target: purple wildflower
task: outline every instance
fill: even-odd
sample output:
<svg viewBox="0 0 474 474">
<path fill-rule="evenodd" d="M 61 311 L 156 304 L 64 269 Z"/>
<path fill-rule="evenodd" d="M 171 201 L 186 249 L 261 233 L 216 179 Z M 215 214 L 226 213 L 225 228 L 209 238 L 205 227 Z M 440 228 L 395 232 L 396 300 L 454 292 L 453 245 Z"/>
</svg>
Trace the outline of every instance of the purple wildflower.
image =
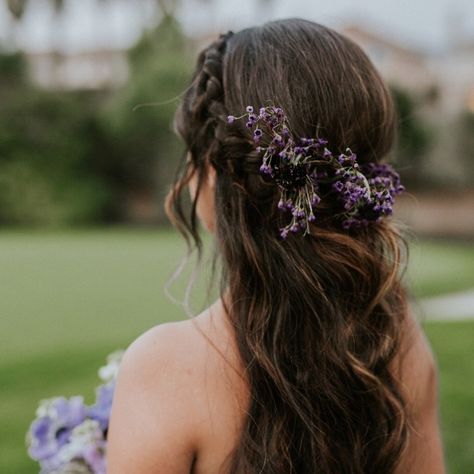
<svg viewBox="0 0 474 474">
<path fill-rule="evenodd" d="M 309 231 L 308 223 L 317 219 L 313 211 L 326 196 L 331 200 L 331 190 L 338 194 L 332 196 L 340 211 L 335 213 L 344 229 L 357 228 L 391 214 L 393 210 L 394 197 L 405 189 L 401 184 L 399 176 L 390 165 L 374 163 L 359 165 L 356 154 L 347 147 L 345 153 L 334 154 L 327 146 L 328 141 L 324 138 L 293 137 L 286 115 L 280 107 L 259 107 L 257 116 L 252 106 L 247 106 L 246 113 L 242 117 L 247 116 L 246 127 L 253 130 L 253 137 L 258 153 L 263 152 L 263 158 L 260 168 L 260 172 L 272 179 L 281 191 L 281 198 L 278 203 L 278 209 L 284 212 L 289 210 L 293 218 L 279 233 L 285 239 L 289 232 Z M 270 142 L 268 146 L 261 146 L 260 141 L 264 134 L 269 136 Z"/>
<path fill-rule="evenodd" d="M 318 205 L 320 203 L 321 199 L 317 194 L 313 194 L 311 198 L 311 206 L 314 207 Z"/>
<path fill-rule="evenodd" d="M 115 381 L 113 381 L 103 385 L 99 386 L 96 390 L 96 399 L 95 404 L 88 408 L 87 413 L 89 417 L 97 421 L 100 425 L 103 430 L 107 429 L 109 421 L 112 404 L 113 397 L 115 386 Z"/>
<path fill-rule="evenodd" d="M 298 232 L 300 229 L 299 223 L 295 222 L 290 226 L 290 229 L 289 230 L 294 233 Z"/>
<path fill-rule="evenodd" d="M 73 428 L 81 423 L 85 419 L 86 413 L 83 397 L 77 396 L 69 399 L 62 397 L 58 397 L 42 401 L 37 411 L 38 418 L 33 421 L 27 434 L 29 447 L 28 452 L 31 457 L 38 461 L 46 460 L 57 454 L 60 448 L 67 443 Z"/>
<path fill-rule="evenodd" d="M 257 128 L 254 131 L 253 137 L 255 142 L 258 142 L 261 138 L 263 133 L 261 129 Z"/>
</svg>

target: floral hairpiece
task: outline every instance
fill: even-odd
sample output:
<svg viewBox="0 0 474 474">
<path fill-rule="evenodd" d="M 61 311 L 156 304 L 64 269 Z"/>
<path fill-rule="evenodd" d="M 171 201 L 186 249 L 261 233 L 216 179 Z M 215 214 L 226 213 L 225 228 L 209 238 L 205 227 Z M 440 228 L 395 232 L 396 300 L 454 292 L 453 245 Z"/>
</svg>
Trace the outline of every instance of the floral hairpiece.
<svg viewBox="0 0 474 474">
<path fill-rule="evenodd" d="M 246 113 L 239 117 L 230 115 L 226 118 L 229 124 L 246 117 L 246 127 L 252 131 L 256 150 L 263 155 L 260 173 L 276 183 L 282 192 L 278 207 L 282 212 L 290 212 L 292 217 L 290 222 L 280 230 L 281 237 L 286 238 L 290 232 L 295 233 L 304 231 L 303 236 L 310 232 L 309 223 L 316 220 L 316 209 L 321 200 L 330 195 L 335 195 L 341 210 L 339 214 L 344 229 L 366 226 L 371 222 L 377 221 L 391 214 L 395 195 L 404 191 L 398 173 L 388 164 L 365 163 L 359 164 L 355 153 L 348 148 L 336 157 L 326 146 L 329 142 L 323 138 L 295 138 L 290 131 L 288 120 L 282 108 L 273 106 L 261 107 L 257 114 L 251 105 L 246 107 Z M 264 138 L 270 139 L 269 146 L 261 146 Z"/>
</svg>

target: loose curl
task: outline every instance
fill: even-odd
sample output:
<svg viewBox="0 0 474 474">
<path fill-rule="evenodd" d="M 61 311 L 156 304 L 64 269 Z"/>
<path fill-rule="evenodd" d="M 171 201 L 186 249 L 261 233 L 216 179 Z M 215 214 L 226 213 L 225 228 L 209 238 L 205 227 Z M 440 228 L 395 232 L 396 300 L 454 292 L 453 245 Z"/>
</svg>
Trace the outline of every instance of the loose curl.
<svg viewBox="0 0 474 474">
<path fill-rule="evenodd" d="M 404 242 L 391 222 L 383 222 L 355 231 L 343 231 L 333 222 L 331 202 L 326 204 L 310 235 L 279 238 L 278 189 L 264 181 L 258 173 L 259 161 L 247 129 L 226 126 L 227 114 L 239 115 L 248 103 L 257 107 L 270 101 L 284 108 L 296 135 L 310 137 L 320 130 L 335 150 L 350 146 L 361 162 L 379 161 L 393 148 L 396 118 L 390 93 L 366 55 L 355 43 L 327 27 L 304 20 L 290 18 L 222 36 L 200 53 L 191 85 L 186 92 L 176 115 L 176 129 L 184 140 L 190 159 L 183 163 L 165 205 L 169 216 L 190 244 L 201 250 L 196 214 L 200 185 L 209 165 L 216 169 L 215 209 L 216 219 L 215 239 L 222 262 L 221 291 L 243 365 L 251 397 L 241 437 L 223 472 L 253 474 L 326 473 L 394 473 L 407 444 L 409 423 L 406 406 L 398 383 L 390 369 L 400 348 L 401 330 L 407 311 L 406 296 L 401 281 Z M 198 173 L 197 192 L 188 215 L 181 199 L 193 171 Z"/>
</svg>

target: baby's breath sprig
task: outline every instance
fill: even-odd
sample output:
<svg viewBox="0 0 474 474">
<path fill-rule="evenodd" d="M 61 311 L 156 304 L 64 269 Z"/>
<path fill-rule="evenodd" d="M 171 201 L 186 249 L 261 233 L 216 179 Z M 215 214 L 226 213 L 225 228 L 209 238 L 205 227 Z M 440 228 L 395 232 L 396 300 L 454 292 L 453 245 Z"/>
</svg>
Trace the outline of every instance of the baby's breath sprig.
<svg viewBox="0 0 474 474">
<path fill-rule="evenodd" d="M 367 225 L 391 214 L 394 197 L 405 189 L 400 183 L 400 177 L 390 165 L 372 163 L 361 165 L 357 162 L 357 156 L 348 148 L 336 157 L 326 146 L 329 142 L 323 138 L 295 138 L 291 132 L 287 118 L 282 108 L 273 106 L 260 107 L 257 114 L 250 104 L 246 109 L 246 113 L 238 117 L 230 115 L 226 118 L 229 124 L 246 117 L 246 127 L 252 131 L 257 152 L 262 154 L 260 173 L 276 183 L 282 193 L 277 207 L 283 212 L 290 213 L 291 219 L 280 231 L 281 238 L 286 238 L 288 234 L 301 232 L 305 235 L 310 232 L 310 223 L 317 219 L 316 209 L 322 199 L 334 194 L 341 208 L 339 215 L 344 230 Z M 267 145 L 262 145 L 265 136 Z"/>
</svg>

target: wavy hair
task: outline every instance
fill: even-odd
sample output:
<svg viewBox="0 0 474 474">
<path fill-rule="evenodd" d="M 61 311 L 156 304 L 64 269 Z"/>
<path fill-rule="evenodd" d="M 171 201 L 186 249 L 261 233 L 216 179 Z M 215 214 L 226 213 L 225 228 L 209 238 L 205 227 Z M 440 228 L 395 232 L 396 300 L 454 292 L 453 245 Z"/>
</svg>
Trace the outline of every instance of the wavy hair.
<svg viewBox="0 0 474 474">
<path fill-rule="evenodd" d="M 396 134 L 396 116 L 390 92 L 364 52 L 355 43 L 330 28 L 303 19 L 287 19 L 223 35 L 200 53 L 190 87 L 186 91 L 175 116 L 175 128 L 186 144 L 189 160 L 183 162 L 166 201 L 167 214 L 193 248 L 202 249 L 195 209 L 200 187 L 208 165 L 216 169 L 215 208 L 215 239 L 222 266 L 220 288 L 243 365 L 250 392 L 250 403 L 243 430 L 223 472 L 253 474 L 325 473 L 388 474 L 394 472 L 408 441 L 407 407 L 390 367 L 400 347 L 402 324 L 407 312 L 406 294 L 400 279 L 404 261 L 403 240 L 391 221 L 378 222 L 365 229 L 344 232 L 333 219 L 336 203 L 324 202 L 308 236 L 291 235 L 284 241 L 278 235 L 282 217 L 277 208 L 278 189 L 259 175 L 260 160 L 246 127 L 226 124 L 227 114 L 240 115 L 247 104 L 257 107 L 271 103 L 284 108 L 296 136 L 325 136 L 332 150 L 343 150 L 349 145 L 361 162 L 378 162 L 391 152 Z M 183 202 L 183 193 L 193 172 L 198 172 L 198 190 L 188 211 Z"/>
</svg>

